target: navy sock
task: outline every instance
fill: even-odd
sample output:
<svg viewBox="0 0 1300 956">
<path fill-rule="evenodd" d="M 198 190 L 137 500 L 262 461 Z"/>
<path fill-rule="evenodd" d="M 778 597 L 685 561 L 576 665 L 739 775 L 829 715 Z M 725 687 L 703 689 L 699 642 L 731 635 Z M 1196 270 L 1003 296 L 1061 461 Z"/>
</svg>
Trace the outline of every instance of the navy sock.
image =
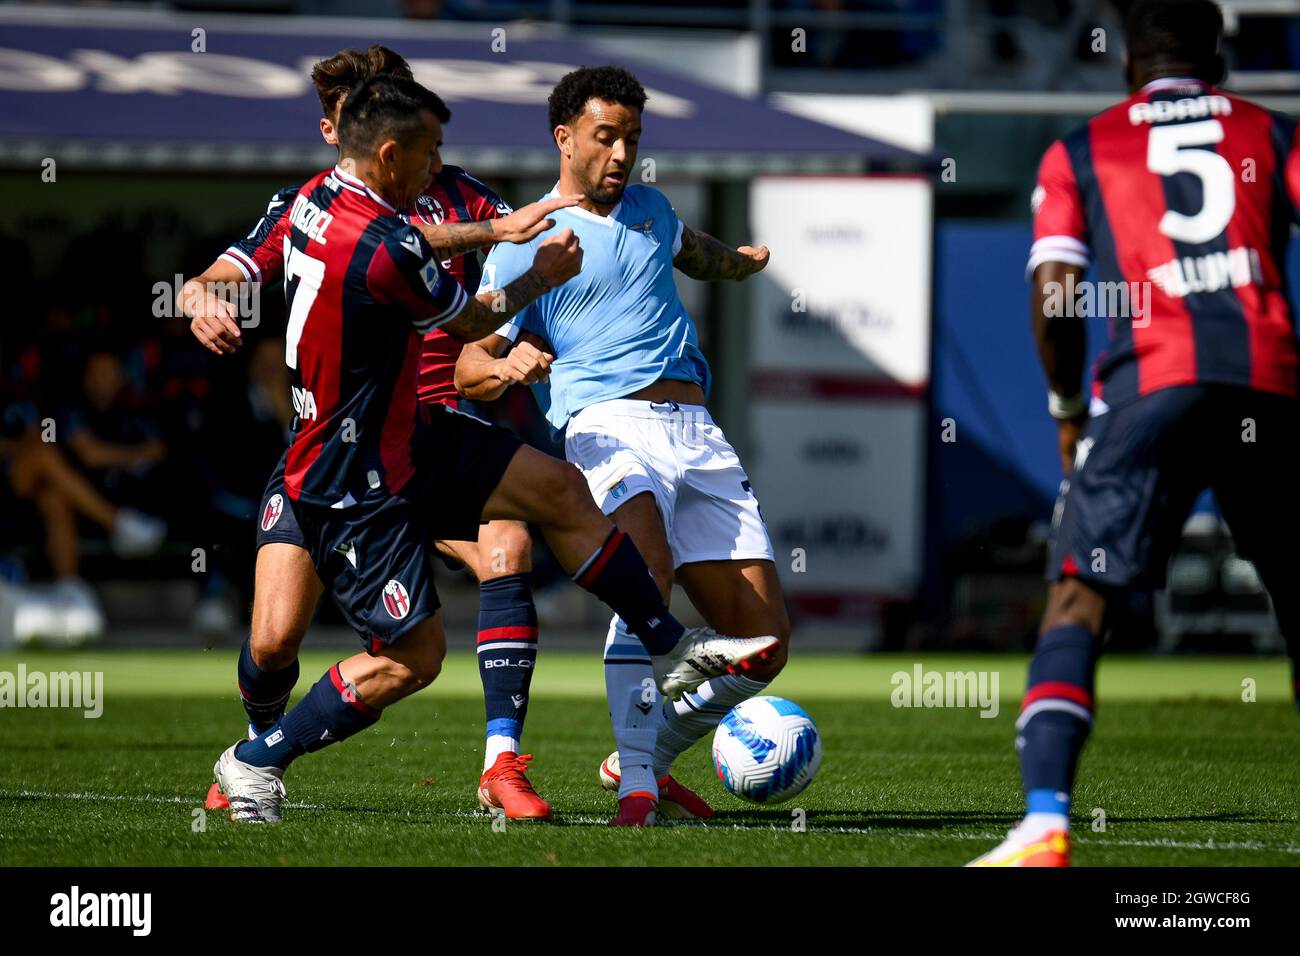
<svg viewBox="0 0 1300 956">
<path fill-rule="evenodd" d="M 1097 640 L 1091 632 L 1079 625 L 1053 628 L 1041 636 L 1029 669 L 1027 689 L 1016 726 L 1023 784 L 1033 812 L 1067 812 L 1079 757 L 1091 727 L 1094 708 L 1093 697 Z"/>
<path fill-rule="evenodd" d="M 684 628 L 669 612 L 645 563 L 631 539 L 621 531 L 614 529 L 600 548 L 584 564 L 574 576 L 575 582 L 604 602 L 627 623 L 629 631 L 636 636 L 651 656 L 669 652 L 683 636 Z"/>
<path fill-rule="evenodd" d="M 250 723 L 259 733 L 277 722 L 285 712 L 290 694 L 298 679 L 300 671 L 297 659 L 287 667 L 280 670 L 263 670 L 252 660 L 250 635 L 244 642 L 238 660 L 238 684 L 242 702 Z"/>
<path fill-rule="evenodd" d="M 520 741 L 527 712 L 528 695 L 537 655 L 538 628 L 537 617 L 528 574 L 515 574 L 481 583 L 478 628 L 478 661 L 486 709 L 487 735 Z"/>
<path fill-rule="evenodd" d="M 382 712 L 368 706 L 357 695 L 354 687 L 342 679 L 337 663 L 310 689 L 306 696 L 278 722 L 253 740 L 238 743 L 235 753 L 237 759 L 256 766 L 275 766 L 284 768 L 302 754 L 315 751 L 354 735 L 377 722 Z"/>
</svg>

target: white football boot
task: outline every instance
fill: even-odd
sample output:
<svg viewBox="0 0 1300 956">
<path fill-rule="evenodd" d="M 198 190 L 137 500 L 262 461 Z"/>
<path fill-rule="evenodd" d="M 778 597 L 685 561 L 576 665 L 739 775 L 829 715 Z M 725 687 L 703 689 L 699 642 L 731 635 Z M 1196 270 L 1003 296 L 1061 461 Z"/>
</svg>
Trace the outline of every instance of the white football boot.
<svg viewBox="0 0 1300 956">
<path fill-rule="evenodd" d="M 214 777 L 229 804 L 229 817 L 232 821 L 255 823 L 278 823 L 282 821 L 281 804 L 285 796 L 282 768 L 273 767 L 258 767 L 242 762 L 235 757 L 236 744 L 224 751 L 214 766 Z"/>
<path fill-rule="evenodd" d="M 688 628 L 677 645 L 667 654 L 652 657 L 652 664 L 659 689 L 666 697 L 675 700 L 710 679 L 725 674 L 744 673 L 757 663 L 771 659 L 778 649 L 780 642 L 775 636 L 740 638 L 722 636 L 709 627 Z"/>
</svg>

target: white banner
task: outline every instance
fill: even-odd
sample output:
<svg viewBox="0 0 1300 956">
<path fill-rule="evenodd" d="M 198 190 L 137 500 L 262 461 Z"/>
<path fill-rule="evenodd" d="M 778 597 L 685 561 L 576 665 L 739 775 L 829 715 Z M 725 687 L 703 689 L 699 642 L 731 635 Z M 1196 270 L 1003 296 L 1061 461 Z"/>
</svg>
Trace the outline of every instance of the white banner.
<svg viewBox="0 0 1300 956">
<path fill-rule="evenodd" d="M 922 568 L 923 446 L 924 404 L 915 400 L 819 403 L 800 401 L 758 400 L 753 405 L 755 428 L 749 470 L 776 553 L 783 584 L 790 594 L 906 598 L 916 591 Z"/>
<path fill-rule="evenodd" d="M 924 430 L 930 368 L 932 211 L 930 182 L 912 177 L 765 177 L 751 187 L 751 214 L 756 240 L 771 247 L 772 257 L 756 295 L 751 363 L 751 474 L 777 551 L 779 571 L 791 596 L 808 613 L 861 618 L 861 598 L 906 599 L 917 591 L 923 570 Z"/>
<path fill-rule="evenodd" d="M 751 221 L 756 240 L 772 249 L 770 265 L 760 276 L 755 295 L 753 366 L 760 370 L 795 370 L 891 380 L 904 386 L 923 387 L 929 382 L 932 230 L 931 185 L 926 179 L 903 177 L 761 177 L 751 188 Z"/>
</svg>

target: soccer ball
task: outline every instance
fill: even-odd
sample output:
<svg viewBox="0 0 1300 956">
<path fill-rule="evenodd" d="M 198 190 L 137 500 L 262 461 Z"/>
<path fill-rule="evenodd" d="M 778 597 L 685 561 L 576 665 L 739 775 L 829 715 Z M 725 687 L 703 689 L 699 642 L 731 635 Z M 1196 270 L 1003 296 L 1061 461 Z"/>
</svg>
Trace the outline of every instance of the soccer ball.
<svg viewBox="0 0 1300 956">
<path fill-rule="evenodd" d="M 783 802 L 802 792 L 818 772 L 822 757 L 819 731 L 809 715 L 792 701 L 777 696 L 758 696 L 741 702 L 729 712 L 716 729 L 712 750 L 714 765 L 726 788 L 741 799 L 760 804 Z"/>
</svg>

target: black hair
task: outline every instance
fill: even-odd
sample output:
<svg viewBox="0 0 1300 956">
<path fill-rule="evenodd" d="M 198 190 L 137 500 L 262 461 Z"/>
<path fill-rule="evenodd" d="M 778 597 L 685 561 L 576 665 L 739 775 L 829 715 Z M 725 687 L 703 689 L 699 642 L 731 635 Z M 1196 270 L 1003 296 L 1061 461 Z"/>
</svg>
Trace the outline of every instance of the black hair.
<svg viewBox="0 0 1300 956">
<path fill-rule="evenodd" d="M 1130 62 L 1155 67 L 1166 64 L 1190 66 L 1197 77 L 1216 84 L 1222 78 L 1224 67 L 1219 47 L 1224 25 L 1221 11 L 1213 0 L 1137 0 L 1128 11 L 1125 28 L 1126 42 Z"/>
<path fill-rule="evenodd" d="M 443 122 L 450 120 L 450 112 L 439 96 L 413 80 L 391 75 L 376 75 L 365 80 L 350 90 L 341 109 L 338 126 L 338 136 L 341 149 L 345 154 L 353 156 L 370 151 L 386 139 L 394 139 L 407 145 L 424 127 L 419 115 L 425 111 L 431 112 Z"/>
<path fill-rule="evenodd" d="M 599 67 L 582 67 L 563 76 L 551 93 L 548 99 L 550 129 L 567 124 L 579 116 L 589 99 L 597 99 L 643 110 L 647 97 L 644 89 L 633 74 L 622 67 L 607 65 Z"/>
</svg>

